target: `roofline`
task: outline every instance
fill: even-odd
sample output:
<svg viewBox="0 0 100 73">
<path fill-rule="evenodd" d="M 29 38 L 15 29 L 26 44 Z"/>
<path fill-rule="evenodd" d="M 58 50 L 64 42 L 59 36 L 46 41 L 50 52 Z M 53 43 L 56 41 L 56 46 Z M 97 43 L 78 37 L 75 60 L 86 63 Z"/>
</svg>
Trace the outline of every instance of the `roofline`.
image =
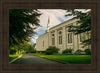
<svg viewBox="0 0 100 73">
<path fill-rule="evenodd" d="M 37 37 L 40 37 L 47 33 L 47 32 L 43 34 Z"/>
<path fill-rule="evenodd" d="M 64 22 L 57 25 L 49 29 L 50 30 L 56 27 L 56 26 L 60 26 L 62 24 L 71 20 L 75 19 L 75 17 L 74 17 L 66 21 L 64 21 Z"/>
<path fill-rule="evenodd" d="M 75 17 L 74 17 L 66 21 L 64 21 L 64 22 L 57 25 L 49 29 L 50 30 L 56 27 L 56 26 L 60 26 L 62 24 L 71 20 L 75 19 Z M 45 33 L 39 36 L 40 37 L 47 33 L 46 31 Z"/>
</svg>

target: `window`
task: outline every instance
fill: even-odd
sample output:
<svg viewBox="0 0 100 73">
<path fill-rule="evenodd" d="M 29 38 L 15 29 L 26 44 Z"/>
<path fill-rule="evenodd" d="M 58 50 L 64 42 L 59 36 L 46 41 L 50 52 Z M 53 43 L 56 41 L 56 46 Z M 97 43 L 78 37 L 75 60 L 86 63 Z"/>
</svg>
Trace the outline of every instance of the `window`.
<svg viewBox="0 0 100 73">
<path fill-rule="evenodd" d="M 61 30 L 59 33 L 60 34 L 62 34 Z"/>
<path fill-rule="evenodd" d="M 52 38 L 52 45 L 55 45 L 55 38 Z"/>
<path fill-rule="evenodd" d="M 62 36 L 59 36 L 59 44 L 62 44 Z"/>
<path fill-rule="evenodd" d="M 59 35 L 59 44 L 62 44 L 62 32 L 60 30 Z"/>
<path fill-rule="evenodd" d="M 86 33 L 81 33 L 80 36 L 80 42 L 84 42 L 82 41 L 86 40 Z"/>
<path fill-rule="evenodd" d="M 72 43 L 72 33 L 68 33 L 68 43 Z"/>
<path fill-rule="evenodd" d="M 52 34 L 52 45 L 55 45 L 55 36 L 56 35 Z"/>
<path fill-rule="evenodd" d="M 51 35 L 54 36 L 54 34 Z"/>
</svg>

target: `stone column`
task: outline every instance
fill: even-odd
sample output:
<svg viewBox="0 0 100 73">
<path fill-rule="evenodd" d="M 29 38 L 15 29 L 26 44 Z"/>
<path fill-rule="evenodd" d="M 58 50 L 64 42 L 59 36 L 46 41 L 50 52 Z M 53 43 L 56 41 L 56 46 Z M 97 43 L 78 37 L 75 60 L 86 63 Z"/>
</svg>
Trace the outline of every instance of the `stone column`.
<svg viewBox="0 0 100 73">
<path fill-rule="evenodd" d="M 73 38 L 74 38 L 73 41 L 74 46 L 73 47 L 74 51 L 72 52 L 75 52 L 79 47 L 79 38 L 80 40 L 79 35 L 75 35 L 74 33 Z M 75 26 L 78 26 L 76 25 L 78 24 L 74 23 Z"/>
<path fill-rule="evenodd" d="M 48 47 L 51 46 L 51 33 L 49 31 L 48 36 Z"/>
<path fill-rule="evenodd" d="M 66 49 L 66 32 L 65 27 L 63 27 L 62 36 L 62 38 L 63 50 Z"/>
<path fill-rule="evenodd" d="M 57 38 L 58 38 L 57 30 L 55 30 L 55 46 L 58 47 L 58 42 Z"/>
</svg>

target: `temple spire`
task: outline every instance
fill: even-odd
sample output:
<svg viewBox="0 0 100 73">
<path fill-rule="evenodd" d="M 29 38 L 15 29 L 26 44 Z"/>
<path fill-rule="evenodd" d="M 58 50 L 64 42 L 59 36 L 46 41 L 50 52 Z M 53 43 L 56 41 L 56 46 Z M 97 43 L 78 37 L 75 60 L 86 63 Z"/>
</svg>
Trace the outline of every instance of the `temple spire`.
<svg viewBox="0 0 100 73">
<path fill-rule="evenodd" d="M 50 15 L 48 15 L 48 19 L 47 28 L 47 32 L 49 32 L 49 29 L 50 25 L 49 27 L 50 23 Z"/>
</svg>

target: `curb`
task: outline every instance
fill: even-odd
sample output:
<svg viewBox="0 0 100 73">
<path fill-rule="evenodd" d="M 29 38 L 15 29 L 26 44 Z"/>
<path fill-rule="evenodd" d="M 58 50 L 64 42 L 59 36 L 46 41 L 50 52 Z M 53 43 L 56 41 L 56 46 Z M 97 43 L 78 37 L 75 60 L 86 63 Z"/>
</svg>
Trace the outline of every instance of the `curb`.
<svg viewBox="0 0 100 73">
<path fill-rule="evenodd" d="M 23 55 L 21 54 L 20 56 L 14 59 L 10 62 L 9 61 L 10 64 L 21 57 Z"/>
<path fill-rule="evenodd" d="M 63 64 L 69 64 L 64 62 L 63 62 L 51 59 L 50 59 L 43 57 L 38 56 L 38 57 L 42 58 L 53 61 Z M 33 55 L 35 54 L 31 54 Z M 35 55 L 36 56 L 38 55 Z"/>
</svg>

